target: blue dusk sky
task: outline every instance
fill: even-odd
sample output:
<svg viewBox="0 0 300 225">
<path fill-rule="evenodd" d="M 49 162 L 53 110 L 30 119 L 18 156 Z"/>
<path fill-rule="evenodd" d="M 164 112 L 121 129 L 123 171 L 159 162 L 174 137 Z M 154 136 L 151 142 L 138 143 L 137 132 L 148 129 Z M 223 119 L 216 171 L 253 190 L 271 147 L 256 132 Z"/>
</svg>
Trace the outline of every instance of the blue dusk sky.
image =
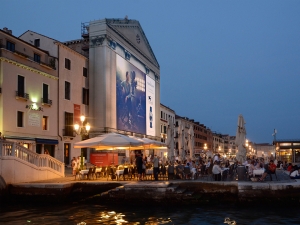
<svg viewBox="0 0 300 225">
<path fill-rule="evenodd" d="M 238 115 L 242 114 L 246 120 L 247 138 L 256 143 L 271 143 L 273 139 L 272 134 L 275 127 L 278 139 L 292 139 L 299 138 L 300 112 L 299 98 L 300 94 L 300 1 L 296 0 L 287 1 L 267 0 L 236 1 L 214 0 L 146 0 L 135 1 L 123 0 L 118 1 L 110 0 L 104 1 L 88 0 L 84 1 L 70 0 L 50 0 L 46 1 L 28 0 L 0 0 L 1 5 L 0 22 L 0 28 L 8 27 L 16 37 L 29 29 L 61 41 L 73 40 L 81 38 L 81 23 L 106 18 L 123 18 L 127 15 L 129 19 L 134 19 L 139 21 L 144 31 L 160 65 L 161 85 L 161 103 L 175 110 L 178 115 L 187 117 L 204 124 L 212 130 L 225 134 L 235 135 L 237 125 Z"/>
</svg>

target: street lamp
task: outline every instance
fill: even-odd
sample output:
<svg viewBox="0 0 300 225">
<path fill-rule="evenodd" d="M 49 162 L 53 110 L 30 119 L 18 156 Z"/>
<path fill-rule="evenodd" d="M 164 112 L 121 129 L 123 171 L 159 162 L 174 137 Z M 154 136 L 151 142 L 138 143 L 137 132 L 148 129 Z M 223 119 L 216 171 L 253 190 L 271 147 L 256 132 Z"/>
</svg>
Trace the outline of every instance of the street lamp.
<svg viewBox="0 0 300 225">
<path fill-rule="evenodd" d="M 82 141 L 83 137 L 88 135 L 90 130 L 90 124 L 88 123 L 87 122 L 84 126 L 85 116 L 83 115 L 81 116 L 80 117 L 81 124 L 80 125 L 76 122 L 74 125 L 74 129 L 77 135 L 81 135 L 81 139 Z M 80 168 L 82 171 L 83 167 L 83 150 L 81 147 L 81 153 Z"/>
</svg>

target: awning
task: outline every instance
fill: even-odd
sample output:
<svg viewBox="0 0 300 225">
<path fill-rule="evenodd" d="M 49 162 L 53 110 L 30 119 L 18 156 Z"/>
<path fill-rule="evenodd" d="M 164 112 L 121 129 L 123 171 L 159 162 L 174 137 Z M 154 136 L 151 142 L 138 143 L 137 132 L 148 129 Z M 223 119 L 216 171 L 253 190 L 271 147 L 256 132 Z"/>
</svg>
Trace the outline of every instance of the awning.
<svg viewBox="0 0 300 225">
<path fill-rule="evenodd" d="M 57 145 L 58 144 L 58 140 L 50 139 L 41 139 L 37 138 L 35 139 L 37 144 L 42 144 Z"/>
<path fill-rule="evenodd" d="M 28 140 L 35 141 L 35 138 L 30 137 L 26 137 L 14 136 L 5 136 L 6 139 L 11 139 L 24 140 Z"/>
</svg>

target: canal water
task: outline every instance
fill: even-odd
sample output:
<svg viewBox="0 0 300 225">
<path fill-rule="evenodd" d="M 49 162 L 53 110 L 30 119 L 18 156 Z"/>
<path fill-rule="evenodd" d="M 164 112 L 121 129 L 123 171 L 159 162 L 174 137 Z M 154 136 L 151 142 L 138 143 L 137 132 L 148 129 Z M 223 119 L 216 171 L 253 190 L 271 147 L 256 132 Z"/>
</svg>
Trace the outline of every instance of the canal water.
<svg viewBox="0 0 300 225">
<path fill-rule="evenodd" d="M 0 224 L 15 224 L 13 225 L 24 224 L 30 225 L 37 224 L 76 224 L 84 225 L 99 224 L 146 224 L 150 225 L 163 224 L 239 224 L 249 225 L 254 224 L 260 225 L 267 224 L 273 225 L 278 224 L 299 224 L 300 218 L 299 208 L 295 207 L 288 207 L 283 205 L 274 209 L 271 207 L 260 207 L 259 204 L 255 207 L 246 207 L 240 208 L 227 206 L 217 207 L 188 207 L 179 205 L 173 205 L 169 207 L 151 206 L 146 205 L 137 207 L 127 205 L 125 201 L 123 205 L 108 206 L 91 204 L 82 204 L 78 203 L 72 204 L 48 205 L 45 201 L 45 204 L 36 206 L 32 205 L 9 205 L 5 207 L 0 206 Z"/>
</svg>

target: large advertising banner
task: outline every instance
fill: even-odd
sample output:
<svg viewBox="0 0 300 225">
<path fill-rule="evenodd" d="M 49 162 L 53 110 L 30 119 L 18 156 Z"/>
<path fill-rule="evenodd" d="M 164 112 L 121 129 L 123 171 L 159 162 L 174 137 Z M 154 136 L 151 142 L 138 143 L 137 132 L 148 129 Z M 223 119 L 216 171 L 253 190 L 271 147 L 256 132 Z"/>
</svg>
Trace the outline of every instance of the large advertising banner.
<svg viewBox="0 0 300 225">
<path fill-rule="evenodd" d="M 155 81 L 149 77 L 147 75 L 146 77 L 146 115 L 146 134 L 149 135 L 155 136 Z"/>
<path fill-rule="evenodd" d="M 141 71 L 118 55 L 117 54 L 116 61 L 116 87 L 117 121 L 117 129 L 129 131 L 137 133 L 146 134 L 146 74 Z"/>
</svg>

